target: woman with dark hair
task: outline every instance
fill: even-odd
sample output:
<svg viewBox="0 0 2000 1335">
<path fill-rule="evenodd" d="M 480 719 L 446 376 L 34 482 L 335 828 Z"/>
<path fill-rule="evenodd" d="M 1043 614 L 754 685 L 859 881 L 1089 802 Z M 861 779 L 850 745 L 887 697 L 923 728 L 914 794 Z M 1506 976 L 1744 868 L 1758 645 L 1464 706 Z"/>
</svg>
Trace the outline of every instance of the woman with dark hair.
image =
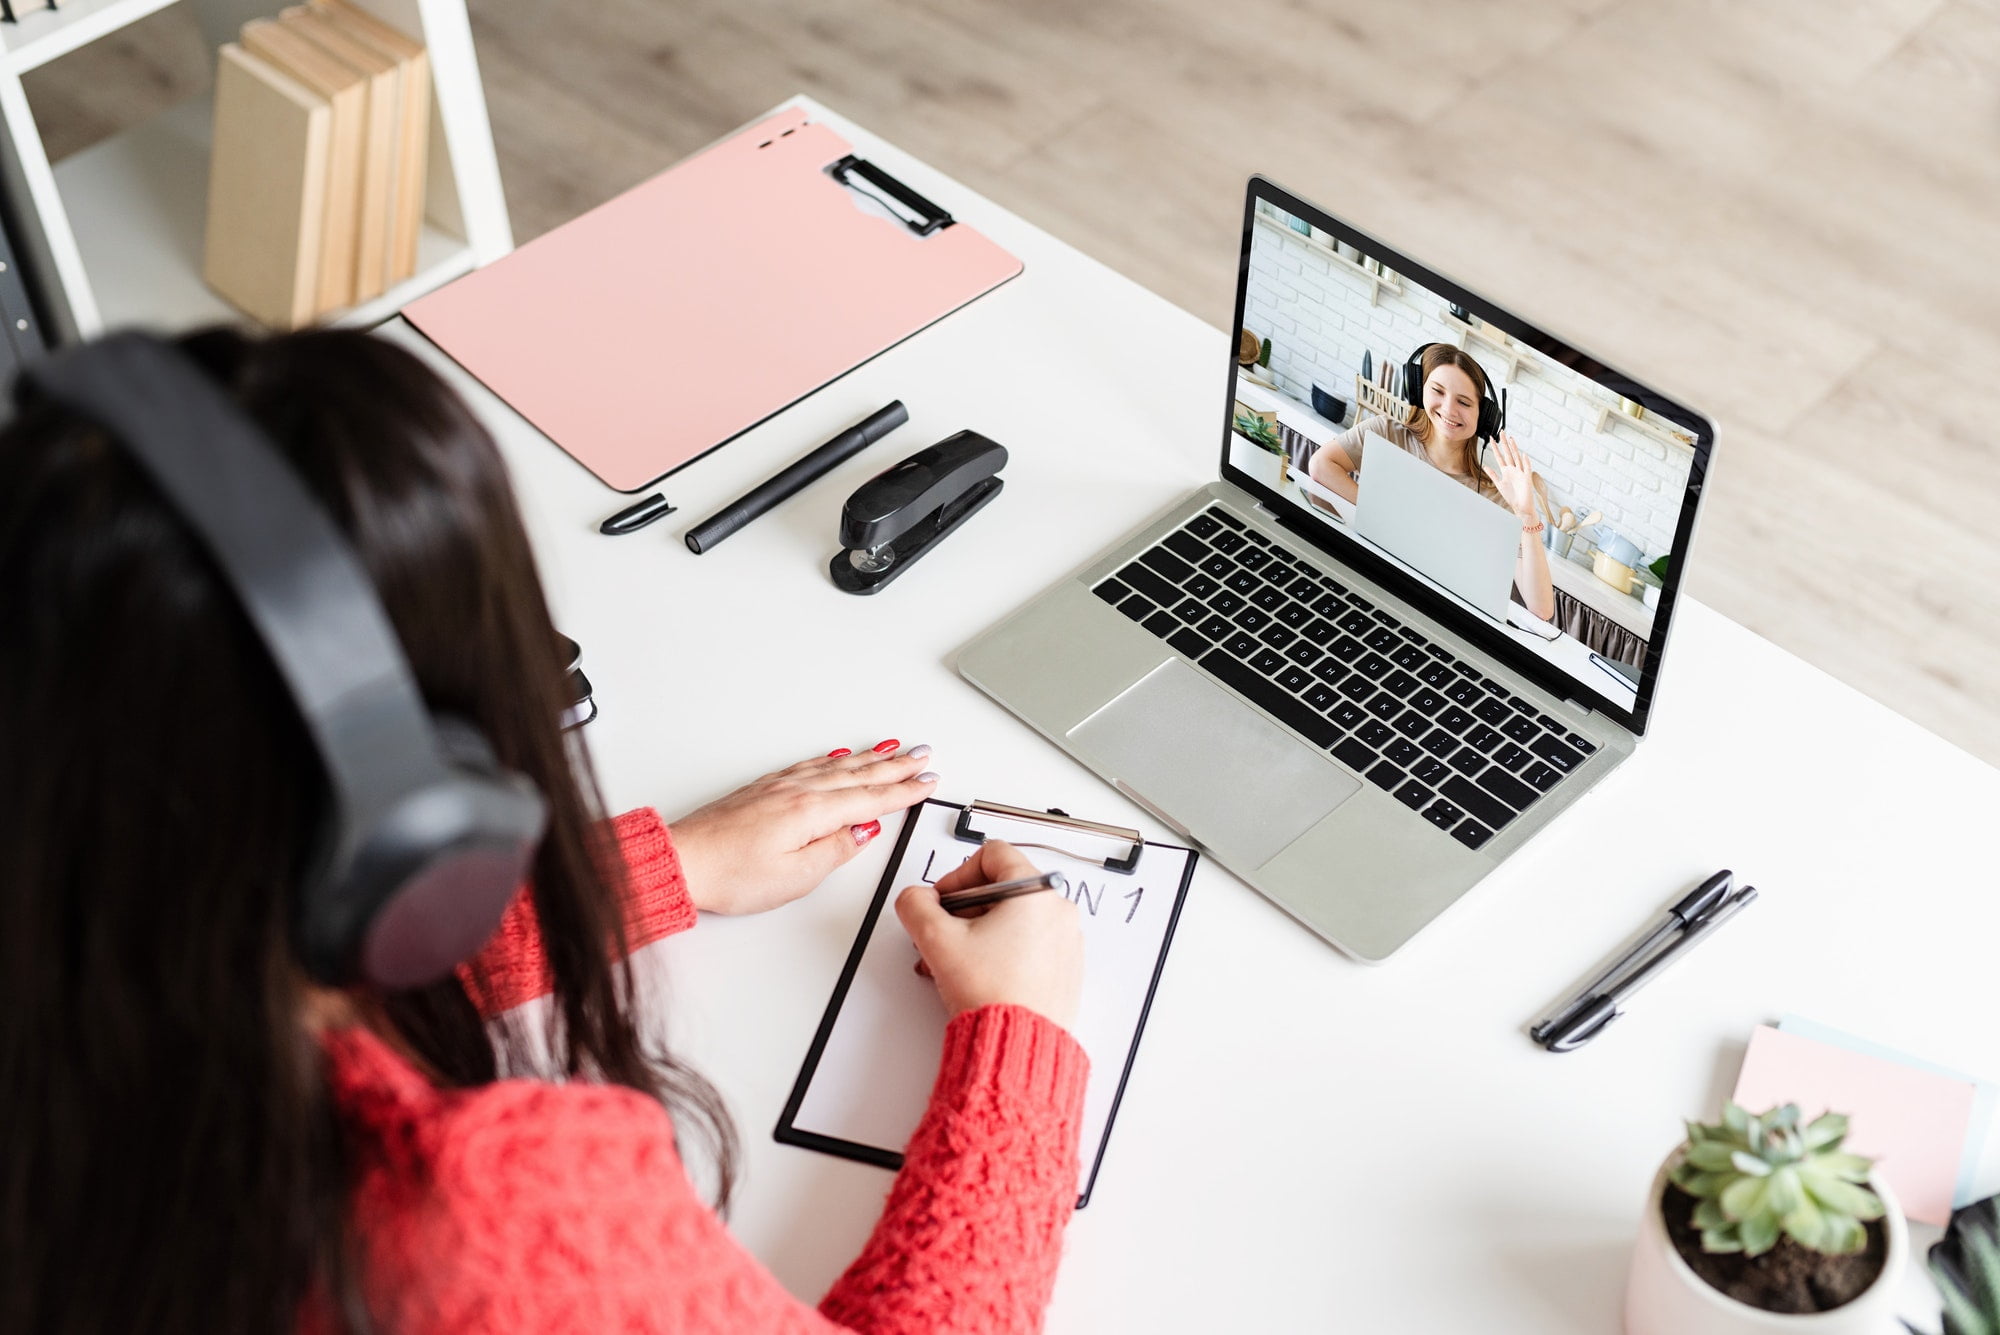
<svg viewBox="0 0 2000 1335">
<path fill-rule="evenodd" d="M 975 920 L 944 914 L 937 892 L 1032 873 L 1018 852 L 992 843 L 939 885 L 906 889 L 896 906 L 952 1016 L 935 1093 L 868 1247 L 816 1310 L 797 1302 L 729 1237 L 682 1170 L 677 1131 L 708 1142 L 728 1198 L 735 1137 L 717 1092 L 650 1041 L 625 958 L 632 949 L 694 924 L 698 910 L 758 912 L 801 896 L 881 829 L 877 818 L 929 795 L 928 748 L 841 750 L 775 772 L 670 826 L 648 809 L 606 820 L 586 755 L 560 732 L 565 668 L 498 451 L 462 403 L 407 351 L 357 332 L 315 332 L 258 340 L 211 330 L 178 345 L 261 428 L 351 544 L 379 596 L 429 710 L 471 720 L 503 765 L 538 786 L 549 813 L 529 879 L 485 949 L 440 983 L 399 993 L 313 983 L 293 941 L 293 902 L 321 820 L 325 782 L 297 705 L 213 560 L 124 449 L 89 419 L 32 396 L 0 436 L 0 1115 L 0 1330 L 47 1332 L 493 1332 L 1034 1329 L 1046 1304 L 1075 1187 L 1086 1058 L 1068 1031 L 1080 985 L 1081 943 L 1073 907 L 1053 894 L 1010 900 Z M 525 1033 L 514 1005 L 550 996 L 547 1034 Z"/>
<path fill-rule="evenodd" d="M 1516 598 L 1535 616 L 1550 621 L 1557 611 L 1542 534 L 1547 524 L 1537 515 L 1534 466 L 1512 433 L 1498 430 L 1490 441 L 1481 442 L 1481 403 L 1493 395 L 1488 377 L 1476 359 L 1449 343 L 1430 343 L 1419 357 L 1421 395 L 1400 421 L 1374 414 L 1318 447 L 1308 461 L 1308 474 L 1315 482 L 1353 503 L 1359 496 L 1358 474 L 1369 435 L 1380 437 L 1521 517 L 1523 527 L 1514 580 Z M 1496 466 L 1481 464 L 1481 443 L 1490 444 Z"/>
</svg>

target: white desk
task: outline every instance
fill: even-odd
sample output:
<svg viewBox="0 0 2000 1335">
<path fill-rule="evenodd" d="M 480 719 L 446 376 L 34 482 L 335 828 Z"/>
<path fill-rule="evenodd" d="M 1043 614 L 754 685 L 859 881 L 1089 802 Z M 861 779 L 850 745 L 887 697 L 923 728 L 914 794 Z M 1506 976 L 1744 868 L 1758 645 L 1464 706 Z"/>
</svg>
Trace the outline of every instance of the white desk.
<svg viewBox="0 0 2000 1335">
<path fill-rule="evenodd" d="M 1684 601 L 1652 736 L 1622 770 L 1381 969 L 1351 964 L 1211 862 L 1198 870 L 1091 1206 L 1073 1221 L 1048 1328 L 1055 1332 L 1365 1331 L 1600 1335 L 1615 1328 L 1630 1244 L 1649 1180 L 1688 1116 L 1716 1114 L 1752 1026 L 1791 1010 L 1959 1067 L 2000 1075 L 1990 978 L 2000 922 L 1991 840 L 2000 774 L 1704 608 Z M 602 713 L 586 730 L 610 801 L 680 812 L 769 767 L 890 736 L 934 744 L 945 798 L 1015 800 L 1150 827 L 1141 813 L 956 677 L 948 658 L 973 633 L 1214 472 L 1230 350 L 1223 334 L 830 114 L 872 156 L 1024 258 L 1026 274 L 665 483 L 680 513 L 633 537 L 601 538 L 595 524 L 625 504 L 448 366 L 498 432 L 526 507 L 560 625 L 581 642 Z M 725 1092 L 745 1139 L 736 1233 L 794 1292 L 814 1301 L 863 1244 L 891 1175 L 775 1143 L 769 1136 L 889 850 L 886 837 L 806 900 L 761 918 L 716 919 L 643 953 L 669 998 L 672 1041 Z M 826 578 L 840 503 L 857 484 L 911 451 L 969 425 L 1008 445 L 1013 457 L 1000 498 L 880 597 L 841 595 Z M 1607 950 L 1706 873 L 1726 863 L 1763 887 L 1765 900 L 1641 995 L 1614 1029 L 1578 1055 L 1544 1055 L 1521 1030 Z M 912 424 L 699 559 L 680 545 L 685 528 L 795 455 L 896 396 L 908 402 Z M 1100 332 L 1086 370 L 1073 355 L 1076 329 Z M 1983 1187 L 2000 1188 L 1998 1152 Z"/>
</svg>

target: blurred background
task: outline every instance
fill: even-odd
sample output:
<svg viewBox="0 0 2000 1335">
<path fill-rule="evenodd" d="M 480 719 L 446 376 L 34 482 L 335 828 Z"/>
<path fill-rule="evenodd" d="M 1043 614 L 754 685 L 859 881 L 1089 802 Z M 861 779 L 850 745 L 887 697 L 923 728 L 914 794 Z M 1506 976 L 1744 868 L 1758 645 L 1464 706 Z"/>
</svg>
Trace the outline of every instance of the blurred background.
<svg viewBox="0 0 2000 1335">
<path fill-rule="evenodd" d="M 1251 0 L 593 0 L 470 0 L 471 21 L 516 239 L 524 242 L 647 177 L 795 92 L 815 97 L 1223 330 L 1230 324 L 1244 177 L 1259 170 L 1465 284 L 1708 411 L 1719 424 L 1716 478 L 1686 591 L 1969 751 L 2000 758 L 2000 0 Z M 26 89 L 52 159 L 60 158 L 208 87 L 214 58 L 183 8 L 171 7 L 31 73 Z"/>
</svg>

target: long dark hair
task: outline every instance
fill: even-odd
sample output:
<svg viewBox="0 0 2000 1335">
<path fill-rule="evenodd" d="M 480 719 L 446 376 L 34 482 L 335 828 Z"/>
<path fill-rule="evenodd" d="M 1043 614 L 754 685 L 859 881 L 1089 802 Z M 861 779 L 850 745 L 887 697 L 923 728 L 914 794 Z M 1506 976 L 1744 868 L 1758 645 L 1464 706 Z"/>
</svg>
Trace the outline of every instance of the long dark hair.
<svg viewBox="0 0 2000 1335">
<path fill-rule="evenodd" d="M 358 1249 L 347 1235 L 348 1151 L 324 1082 L 320 1047 L 301 1020 L 302 982 L 289 936 L 292 883 L 315 831 L 322 779 L 296 710 L 248 622 L 181 521 L 101 429 L 51 405 L 30 403 L 0 436 L 0 1092 L 0 1329 L 12 1331 L 292 1331 L 308 1294 L 330 1295 L 349 1329 L 366 1327 Z M 213 329 L 180 341 L 276 442 L 358 549 L 431 706 L 477 722 L 504 764 L 533 778 L 549 802 L 549 829 L 533 863 L 533 902 L 554 978 L 549 1044 L 560 1073 L 625 1085 L 657 1097 L 712 1148 L 725 1205 L 734 1171 L 735 1134 L 715 1089 L 639 1037 L 624 954 L 623 873 L 587 759 L 560 731 L 564 663 L 497 448 L 455 395 L 412 354 L 366 334 L 322 330 L 258 340 Z M 449 1084 L 474 1085 L 536 1066 L 524 1034 L 486 1026 L 456 978 L 378 1000 L 397 1033 Z"/>
</svg>

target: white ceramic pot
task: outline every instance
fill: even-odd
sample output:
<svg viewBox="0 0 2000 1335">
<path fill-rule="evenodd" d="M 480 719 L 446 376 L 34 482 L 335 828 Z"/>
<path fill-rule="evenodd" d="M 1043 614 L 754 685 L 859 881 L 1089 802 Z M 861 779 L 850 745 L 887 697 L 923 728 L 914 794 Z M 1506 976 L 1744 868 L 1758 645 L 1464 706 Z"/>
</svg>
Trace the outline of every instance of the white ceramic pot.
<svg viewBox="0 0 2000 1335">
<path fill-rule="evenodd" d="M 1650 1190 L 1628 1278 L 1624 1320 L 1625 1335 L 1889 1335 L 1900 1330 L 1895 1307 L 1909 1253 L 1907 1225 L 1898 1205 L 1878 1173 L 1870 1176 L 1869 1184 L 1886 1205 L 1887 1256 L 1876 1281 L 1856 1299 L 1832 1311 L 1809 1314 L 1773 1314 L 1727 1297 L 1693 1272 L 1675 1249 L 1665 1230 L 1661 1204 L 1669 1173 L 1679 1158 L 1678 1149 L 1661 1167 Z"/>
</svg>

